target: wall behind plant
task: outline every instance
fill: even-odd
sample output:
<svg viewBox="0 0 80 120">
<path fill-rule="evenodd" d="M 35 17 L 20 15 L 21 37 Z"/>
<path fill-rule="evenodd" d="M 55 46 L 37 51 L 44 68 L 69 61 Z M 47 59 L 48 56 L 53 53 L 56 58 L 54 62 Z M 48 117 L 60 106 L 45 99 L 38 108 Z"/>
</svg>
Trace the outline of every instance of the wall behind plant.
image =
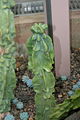
<svg viewBox="0 0 80 120">
<path fill-rule="evenodd" d="M 17 49 L 18 47 L 17 52 L 18 53 L 21 55 L 21 54 L 25 54 L 25 43 L 27 39 L 31 36 L 31 30 L 30 32 L 31 26 L 35 23 L 44 23 L 45 19 L 44 15 L 45 16 L 42 12 L 41 14 L 34 14 L 36 15 L 32 14 L 34 15 L 20 16 L 16 16 L 15 19 L 16 35 L 15 40 L 17 44 Z"/>
<path fill-rule="evenodd" d="M 35 23 L 44 23 L 45 21 L 45 13 L 43 12 L 41 13 L 27 14 L 23 15 L 19 15 L 15 16 L 15 22 L 16 32 L 16 36 L 15 40 L 17 44 L 17 49 L 18 47 L 17 52 L 18 53 L 21 55 L 21 54 L 25 54 L 26 53 L 25 50 L 25 43 L 27 39 L 31 36 L 31 31 L 30 30 L 31 26 Z M 23 2 L 34 1 L 32 0 L 15 0 L 16 3 L 20 2 L 19 3 Z M 37 0 L 34 0 L 35 1 Z"/>
<path fill-rule="evenodd" d="M 71 47 L 74 48 L 80 48 L 80 11 L 70 11 L 70 21 L 71 25 L 70 23 L 71 31 Z"/>
</svg>

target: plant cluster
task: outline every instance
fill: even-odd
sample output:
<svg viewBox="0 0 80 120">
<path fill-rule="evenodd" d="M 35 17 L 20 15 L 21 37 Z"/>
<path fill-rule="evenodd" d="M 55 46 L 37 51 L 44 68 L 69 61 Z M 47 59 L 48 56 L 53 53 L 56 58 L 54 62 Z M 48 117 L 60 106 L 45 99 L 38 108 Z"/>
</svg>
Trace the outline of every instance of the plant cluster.
<svg viewBox="0 0 80 120">
<path fill-rule="evenodd" d="M 20 120 L 28 120 L 29 116 L 27 112 L 21 112 L 20 115 Z M 15 120 L 15 117 L 11 114 L 7 114 L 4 119 L 5 120 Z"/>
<path fill-rule="evenodd" d="M 72 91 L 71 89 L 68 93 L 69 96 L 72 96 L 77 89 L 80 89 L 80 79 L 77 83 L 72 86 Z"/>
<path fill-rule="evenodd" d="M 0 0 L 0 113 L 9 111 L 10 109 L 10 101 L 14 98 L 13 91 L 16 85 L 16 81 L 15 70 L 14 71 L 15 67 L 15 63 L 16 61 L 14 55 L 14 54 L 16 50 L 15 44 L 13 40 L 13 39 L 15 35 L 14 19 L 13 13 L 11 12 L 10 7 L 12 7 L 14 5 L 14 1 L 12 0 Z"/>
<path fill-rule="evenodd" d="M 23 106 L 23 102 L 19 101 L 17 98 L 13 99 L 12 103 L 17 106 L 15 107 L 20 110 L 21 109 L 23 109 L 24 105 Z"/>
<path fill-rule="evenodd" d="M 33 71 L 34 77 L 32 81 L 33 83 L 34 90 L 36 93 L 35 97 L 36 109 L 36 120 L 50 120 L 50 116 L 53 111 L 53 107 L 55 103 L 55 99 L 53 95 L 51 94 L 56 90 L 54 89 L 55 83 L 55 79 L 53 73 L 51 72 L 52 68 L 52 64 L 54 64 L 53 58 L 54 60 L 54 55 L 53 44 L 51 39 L 47 34 L 46 36 L 45 30 L 47 29 L 47 25 L 43 24 L 34 24 L 31 29 L 31 30 L 33 33 L 32 37 L 29 38 L 27 42 L 28 56 L 29 54 L 28 61 L 29 59 L 28 65 L 29 69 Z"/>
</svg>

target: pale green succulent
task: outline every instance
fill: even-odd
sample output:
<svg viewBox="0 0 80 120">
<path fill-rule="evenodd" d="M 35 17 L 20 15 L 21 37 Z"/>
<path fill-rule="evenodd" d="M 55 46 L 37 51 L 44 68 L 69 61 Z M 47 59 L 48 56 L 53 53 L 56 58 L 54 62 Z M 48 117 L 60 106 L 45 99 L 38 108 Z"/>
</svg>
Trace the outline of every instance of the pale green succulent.
<svg viewBox="0 0 80 120">
<path fill-rule="evenodd" d="M 51 114 L 55 103 L 55 99 L 53 95 L 51 94 L 55 91 L 54 89 L 55 83 L 55 79 L 53 73 L 51 72 L 52 68 L 52 64 L 54 63 L 53 58 L 54 60 L 54 53 L 53 44 L 51 39 L 46 33 L 45 35 L 45 31 L 48 27 L 47 25 L 43 24 L 39 23 L 41 24 L 34 24 L 31 29 L 31 30 L 33 33 L 32 37 L 29 38 L 27 42 L 28 56 L 29 54 L 28 60 L 29 60 L 28 64 L 30 71 L 31 69 L 34 74 L 34 77 L 32 81 L 33 82 L 34 90 L 36 93 L 35 99 L 36 107 L 36 120 L 49 120 L 50 118 L 50 114 Z"/>
<path fill-rule="evenodd" d="M 2 54 L 0 54 L 0 113 L 9 111 L 10 109 L 10 101 L 14 98 L 13 91 L 16 85 L 16 81 L 15 70 L 14 71 L 15 67 L 15 63 L 16 61 L 14 55 L 16 49 L 15 44 L 13 40 L 13 39 L 15 35 L 14 19 L 14 16 L 10 9 L 10 6 L 11 8 L 14 4 L 14 1 L 12 0 L 0 0 L 0 49 L 3 49 L 4 51 L 4 53 Z"/>
</svg>

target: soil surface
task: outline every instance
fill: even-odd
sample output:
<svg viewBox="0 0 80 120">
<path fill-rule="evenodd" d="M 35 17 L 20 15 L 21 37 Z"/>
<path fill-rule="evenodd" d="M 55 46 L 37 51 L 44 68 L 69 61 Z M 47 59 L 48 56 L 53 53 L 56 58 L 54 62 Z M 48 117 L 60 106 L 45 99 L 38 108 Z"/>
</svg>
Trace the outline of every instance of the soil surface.
<svg viewBox="0 0 80 120">
<path fill-rule="evenodd" d="M 35 103 L 34 99 L 35 93 L 33 89 L 28 87 L 27 85 L 22 82 L 22 76 L 24 75 L 28 75 L 32 80 L 33 76 L 31 72 L 31 71 L 28 70 L 28 67 L 27 62 L 28 64 L 27 58 L 23 57 L 17 57 L 16 60 L 16 69 L 17 83 L 16 88 L 14 92 L 16 98 L 18 98 L 18 100 L 23 102 L 24 104 L 24 108 L 21 110 L 17 110 L 15 105 L 12 104 L 11 107 L 11 114 L 13 114 L 15 116 L 16 120 L 20 120 L 19 116 L 20 112 L 28 112 L 29 116 L 29 120 L 35 120 Z M 57 104 L 62 103 L 65 99 L 69 97 L 67 93 L 67 92 L 71 90 L 73 85 L 79 80 L 80 80 L 80 49 L 73 49 L 71 55 L 71 76 L 67 78 L 69 79 L 65 80 L 67 81 L 63 81 L 59 78 L 60 79 L 56 80 L 56 84 L 55 89 L 56 90 L 55 95 L 57 103 Z"/>
<path fill-rule="evenodd" d="M 23 57 L 17 57 L 16 60 L 16 69 L 17 83 L 16 88 L 14 92 L 15 97 L 20 101 L 24 103 L 24 108 L 21 110 L 16 109 L 16 107 L 13 103 L 11 106 L 11 114 L 13 114 L 15 116 L 16 120 L 20 120 L 19 116 L 20 114 L 20 112 L 28 112 L 29 116 L 29 120 L 34 120 L 35 114 L 35 104 L 34 99 L 35 93 L 32 88 L 30 88 L 25 84 L 22 82 L 22 79 L 23 75 L 28 76 L 29 76 L 30 79 L 34 78 L 33 77 L 32 73 L 29 71 L 27 67 L 28 67 L 27 62 L 28 64 L 27 58 Z"/>
<path fill-rule="evenodd" d="M 62 81 L 60 78 L 57 80 L 56 81 L 56 86 L 55 87 L 56 91 L 55 95 L 56 97 L 57 103 L 61 103 L 66 99 L 69 97 L 67 93 L 71 90 L 72 90 L 73 85 L 77 83 L 75 82 L 78 82 L 80 79 L 80 49 L 72 49 L 71 58 L 71 74 L 67 79 L 66 81 Z"/>
</svg>

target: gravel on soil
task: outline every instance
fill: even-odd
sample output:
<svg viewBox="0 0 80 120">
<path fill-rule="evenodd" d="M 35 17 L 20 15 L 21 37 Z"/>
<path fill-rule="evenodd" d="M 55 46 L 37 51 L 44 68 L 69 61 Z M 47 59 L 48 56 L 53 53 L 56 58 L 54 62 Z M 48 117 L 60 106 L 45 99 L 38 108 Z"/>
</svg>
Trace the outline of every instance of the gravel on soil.
<svg viewBox="0 0 80 120">
<path fill-rule="evenodd" d="M 23 75 L 28 75 L 30 78 L 31 80 L 33 77 L 33 73 L 32 75 L 31 71 L 28 70 L 28 61 L 26 57 L 16 57 L 16 69 L 17 83 L 16 88 L 14 92 L 15 97 L 19 99 L 18 100 L 24 103 L 24 108 L 21 110 L 17 110 L 15 105 L 13 104 L 11 104 L 11 113 L 15 116 L 16 120 L 20 120 L 19 116 L 20 112 L 28 112 L 29 116 L 29 120 L 35 120 L 35 100 L 34 102 L 35 93 L 33 89 L 34 88 L 29 88 L 27 85 L 22 82 L 22 79 Z M 80 80 L 80 49 L 72 49 L 71 58 L 71 77 L 70 75 L 66 81 L 62 81 L 60 78 L 56 80 L 55 91 L 55 95 L 57 103 L 57 104 L 61 103 L 66 99 L 69 97 L 67 93 L 71 90 L 73 85 L 77 83 L 76 82 Z"/>
</svg>

